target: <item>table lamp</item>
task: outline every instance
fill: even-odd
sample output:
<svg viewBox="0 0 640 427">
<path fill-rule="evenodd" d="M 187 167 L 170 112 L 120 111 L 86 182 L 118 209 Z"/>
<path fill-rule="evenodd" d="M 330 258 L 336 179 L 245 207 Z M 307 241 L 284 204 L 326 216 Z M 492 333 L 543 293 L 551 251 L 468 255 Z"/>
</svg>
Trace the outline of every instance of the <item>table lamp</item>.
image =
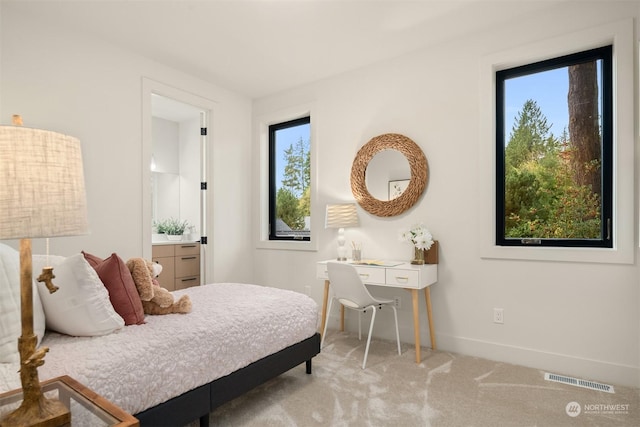
<svg viewBox="0 0 640 427">
<path fill-rule="evenodd" d="M 327 204 L 326 209 L 326 217 L 325 228 L 338 228 L 338 250 L 337 261 L 347 261 L 347 248 L 345 248 L 345 243 L 344 228 L 349 227 L 355 227 L 360 226 L 355 203 L 347 203 L 343 204 Z"/>
<path fill-rule="evenodd" d="M 33 314 L 33 284 L 31 238 L 43 238 L 86 234 L 88 230 L 85 192 L 80 141 L 75 138 L 54 132 L 23 127 L 19 116 L 13 116 L 13 126 L 0 126 L 0 228 L 0 239 L 20 239 L 21 336 L 17 339 L 20 356 L 20 373 L 23 395 L 23 401 L 19 407 L 0 421 L 0 426 L 57 426 L 68 424 L 70 420 L 69 410 L 58 400 L 45 398 L 40 387 L 37 368 L 43 364 L 47 347 L 36 348 L 37 338 L 34 333 Z M 54 276 L 52 267 L 45 267 L 37 281 L 44 281 L 51 292 L 56 290 L 51 281 Z"/>
</svg>

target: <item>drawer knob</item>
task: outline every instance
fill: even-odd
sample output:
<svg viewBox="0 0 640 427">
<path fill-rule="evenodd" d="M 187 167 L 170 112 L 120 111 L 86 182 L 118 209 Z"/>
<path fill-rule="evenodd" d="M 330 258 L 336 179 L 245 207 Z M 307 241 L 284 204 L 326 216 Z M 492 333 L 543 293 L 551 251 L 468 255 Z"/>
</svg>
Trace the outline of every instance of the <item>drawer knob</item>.
<svg viewBox="0 0 640 427">
<path fill-rule="evenodd" d="M 194 256 L 190 257 L 183 257 L 180 259 L 184 260 L 188 260 L 195 259 L 197 258 Z"/>
<path fill-rule="evenodd" d="M 360 276 L 365 279 L 368 279 L 370 275 L 367 273 L 359 273 Z"/>
<path fill-rule="evenodd" d="M 396 276 L 396 280 L 400 282 L 408 282 L 409 278 L 406 276 Z"/>
</svg>

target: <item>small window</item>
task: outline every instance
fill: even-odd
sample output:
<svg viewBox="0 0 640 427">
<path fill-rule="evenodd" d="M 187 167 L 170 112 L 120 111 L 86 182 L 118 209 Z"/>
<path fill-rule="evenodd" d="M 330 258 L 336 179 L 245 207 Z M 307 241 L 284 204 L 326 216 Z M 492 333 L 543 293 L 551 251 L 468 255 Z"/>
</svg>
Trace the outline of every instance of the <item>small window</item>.
<svg viewBox="0 0 640 427">
<path fill-rule="evenodd" d="M 502 246 L 612 247 L 613 155 L 612 128 L 612 47 L 609 46 L 496 72 L 496 244 Z"/>
<path fill-rule="evenodd" d="M 311 222 L 310 149 L 310 117 L 301 118 L 269 126 L 269 240 L 293 240 L 310 241 L 311 230 L 310 226 Z"/>
</svg>

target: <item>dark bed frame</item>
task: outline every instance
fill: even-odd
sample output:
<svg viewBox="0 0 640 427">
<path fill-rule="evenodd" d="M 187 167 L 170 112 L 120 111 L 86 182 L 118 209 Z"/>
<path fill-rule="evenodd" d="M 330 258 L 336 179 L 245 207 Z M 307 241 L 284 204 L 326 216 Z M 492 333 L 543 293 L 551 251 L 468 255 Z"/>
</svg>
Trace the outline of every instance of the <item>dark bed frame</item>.
<svg viewBox="0 0 640 427">
<path fill-rule="evenodd" d="M 247 366 L 224 377 L 215 380 L 135 415 L 141 426 L 184 426 L 197 419 L 200 419 L 200 427 L 209 427 L 209 414 L 219 406 L 247 392 L 257 386 L 283 373 L 304 362 L 306 363 L 306 373 L 311 375 L 312 365 L 312 358 L 320 352 L 320 336 L 317 332 L 315 335 L 278 352 L 265 357 Z"/>
</svg>

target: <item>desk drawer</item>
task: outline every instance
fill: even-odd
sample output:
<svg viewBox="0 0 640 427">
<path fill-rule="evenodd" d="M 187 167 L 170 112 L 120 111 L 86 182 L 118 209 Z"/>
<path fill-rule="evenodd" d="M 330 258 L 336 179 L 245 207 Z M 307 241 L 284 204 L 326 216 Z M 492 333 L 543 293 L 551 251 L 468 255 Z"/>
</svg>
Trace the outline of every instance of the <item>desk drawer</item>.
<svg viewBox="0 0 640 427">
<path fill-rule="evenodd" d="M 355 266 L 355 267 L 363 281 L 364 282 L 370 284 L 385 284 L 385 269 L 379 267 Z M 316 275 L 317 278 L 327 280 L 329 279 L 327 265 L 325 264 L 317 264 Z"/>
<path fill-rule="evenodd" d="M 193 276 L 189 277 L 177 278 L 175 280 L 175 290 L 185 289 L 186 288 L 194 286 L 199 286 L 200 284 L 200 276 Z"/>
<path fill-rule="evenodd" d="M 161 245 L 152 245 L 152 258 L 173 257 L 174 255 L 174 245 L 168 244 L 166 244 Z"/>
<path fill-rule="evenodd" d="M 419 279 L 419 271 L 414 270 L 392 269 L 386 269 L 386 286 L 409 288 L 420 288 Z"/>
<path fill-rule="evenodd" d="M 185 243 L 183 244 L 175 245 L 175 256 L 177 257 L 185 255 L 200 255 L 200 243 Z"/>
<path fill-rule="evenodd" d="M 385 268 L 376 267 L 356 266 L 356 270 L 357 270 L 364 283 L 369 284 L 385 284 Z"/>
<path fill-rule="evenodd" d="M 199 275 L 200 271 L 200 262 L 199 255 L 186 255 L 182 256 L 175 256 L 175 277 L 178 278 Z"/>
</svg>

